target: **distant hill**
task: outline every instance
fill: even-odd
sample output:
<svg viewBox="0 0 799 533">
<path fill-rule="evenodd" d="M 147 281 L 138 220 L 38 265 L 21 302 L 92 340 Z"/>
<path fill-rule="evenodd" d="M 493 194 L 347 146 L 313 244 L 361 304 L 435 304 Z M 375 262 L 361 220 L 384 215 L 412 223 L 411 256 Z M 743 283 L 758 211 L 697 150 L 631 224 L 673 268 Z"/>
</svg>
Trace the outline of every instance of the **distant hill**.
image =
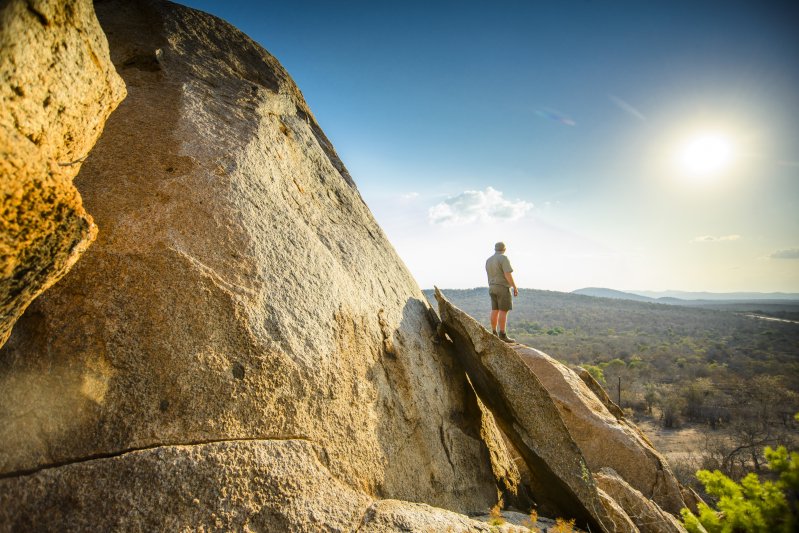
<svg viewBox="0 0 799 533">
<path fill-rule="evenodd" d="M 743 301 L 750 300 L 763 301 L 784 300 L 799 301 L 799 293 L 791 293 L 775 292 L 771 293 L 751 292 L 742 292 L 720 293 L 707 292 L 669 291 L 637 291 L 627 291 L 623 294 L 631 294 L 643 296 L 655 299 L 667 299 L 718 301 Z"/>
<path fill-rule="evenodd" d="M 768 293 L 748 292 L 726 293 L 673 291 L 654 292 L 650 291 L 621 291 L 605 288 L 589 287 L 573 291 L 572 294 L 605 298 L 691 307 L 695 307 L 736 312 L 760 313 L 781 318 L 795 319 L 799 318 L 799 293 Z"/>
<path fill-rule="evenodd" d="M 620 291 L 606 288 L 588 287 L 572 291 L 572 294 L 618 299 L 651 302 L 655 302 L 656 300 L 650 297 L 633 293 Z"/>
</svg>

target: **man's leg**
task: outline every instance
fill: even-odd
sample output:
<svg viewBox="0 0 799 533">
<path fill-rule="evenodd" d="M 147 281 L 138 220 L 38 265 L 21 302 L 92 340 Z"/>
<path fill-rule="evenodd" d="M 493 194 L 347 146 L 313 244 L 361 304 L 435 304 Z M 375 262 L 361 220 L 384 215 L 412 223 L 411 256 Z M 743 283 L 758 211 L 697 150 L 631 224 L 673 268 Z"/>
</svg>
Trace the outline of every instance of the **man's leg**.
<svg viewBox="0 0 799 533">
<path fill-rule="evenodd" d="M 513 343 L 517 341 L 507 336 L 506 329 L 507 315 L 509 311 L 500 311 L 498 319 L 499 325 L 500 330 L 498 335 L 500 339 L 506 342 Z"/>
<path fill-rule="evenodd" d="M 502 313 L 498 310 L 494 308 L 491 312 L 491 321 L 492 331 L 497 334 L 497 327 L 500 313 Z"/>
<path fill-rule="evenodd" d="M 504 311 L 500 310 L 499 312 L 498 310 L 498 320 L 499 332 L 504 334 L 506 330 L 506 326 L 507 316 L 508 311 Z"/>
<path fill-rule="evenodd" d="M 504 294 L 503 292 L 499 307 L 500 310 L 498 318 L 499 332 L 499 338 L 504 341 L 510 343 L 515 342 L 515 340 L 507 336 L 506 332 L 507 316 L 512 307 L 512 302 L 509 289 Z"/>
</svg>

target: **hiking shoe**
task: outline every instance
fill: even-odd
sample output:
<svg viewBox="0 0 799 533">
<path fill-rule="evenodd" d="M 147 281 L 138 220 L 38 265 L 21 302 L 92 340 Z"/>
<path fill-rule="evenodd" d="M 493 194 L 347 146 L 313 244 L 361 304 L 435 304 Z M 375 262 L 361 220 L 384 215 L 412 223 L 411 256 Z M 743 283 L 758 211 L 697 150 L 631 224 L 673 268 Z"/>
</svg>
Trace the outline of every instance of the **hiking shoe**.
<svg viewBox="0 0 799 533">
<path fill-rule="evenodd" d="M 498 336 L 498 334 L 496 330 L 493 330 L 492 333 L 494 336 Z"/>
<path fill-rule="evenodd" d="M 516 340 L 509 337 L 507 335 L 505 332 L 500 332 L 499 335 L 499 339 L 505 342 L 510 343 L 514 343 L 518 342 Z"/>
</svg>

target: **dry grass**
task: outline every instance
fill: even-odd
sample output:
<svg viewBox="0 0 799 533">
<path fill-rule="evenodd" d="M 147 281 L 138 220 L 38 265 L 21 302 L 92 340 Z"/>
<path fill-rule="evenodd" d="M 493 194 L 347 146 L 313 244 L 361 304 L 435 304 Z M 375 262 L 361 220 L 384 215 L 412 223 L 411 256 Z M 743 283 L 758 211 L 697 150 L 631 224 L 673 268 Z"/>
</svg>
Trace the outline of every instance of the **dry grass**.
<svg viewBox="0 0 799 533">
<path fill-rule="evenodd" d="M 575 519 L 567 520 L 561 518 L 556 518 L 556 524 L 549 531 L 552 533 L 573 533 L 575 524 Z"/>
<path fill-rule="evenodd" d="M 499 502 L 493 507 L 492 507 L 489 514 L 490 516 L 488 523 L 489 525 L 496 526 L 504 524 L 506 520 L 502 517 L 501 510 L 501 503 L 503 502 Z"/>
<path fill-rule="evenodd" d="M 540 533 L 540 529 L 536 525 L 538 521 L 538 512 L 534 508 L 530 512 L 528 521 L 522 524 L 529 532 L 536 533 Z"/>
</svg>

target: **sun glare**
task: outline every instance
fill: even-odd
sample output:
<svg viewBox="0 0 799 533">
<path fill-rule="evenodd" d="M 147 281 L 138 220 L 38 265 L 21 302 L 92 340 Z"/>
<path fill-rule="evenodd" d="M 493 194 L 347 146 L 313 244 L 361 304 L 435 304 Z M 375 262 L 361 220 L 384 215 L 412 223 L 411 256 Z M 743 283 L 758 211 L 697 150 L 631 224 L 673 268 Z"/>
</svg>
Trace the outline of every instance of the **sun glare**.
<svg viewBox="0 0 799 533">
<path fill-rule="evenodd" d="M 729 137 L 719 133 L 702 133 L 690 137 L 681 144 L 676 155 L 676 161 L 679 168 L 687 177 L 702 181 L 719 176 L 732 165 L 735 154 L 733 144 Z"/>
</svg>

